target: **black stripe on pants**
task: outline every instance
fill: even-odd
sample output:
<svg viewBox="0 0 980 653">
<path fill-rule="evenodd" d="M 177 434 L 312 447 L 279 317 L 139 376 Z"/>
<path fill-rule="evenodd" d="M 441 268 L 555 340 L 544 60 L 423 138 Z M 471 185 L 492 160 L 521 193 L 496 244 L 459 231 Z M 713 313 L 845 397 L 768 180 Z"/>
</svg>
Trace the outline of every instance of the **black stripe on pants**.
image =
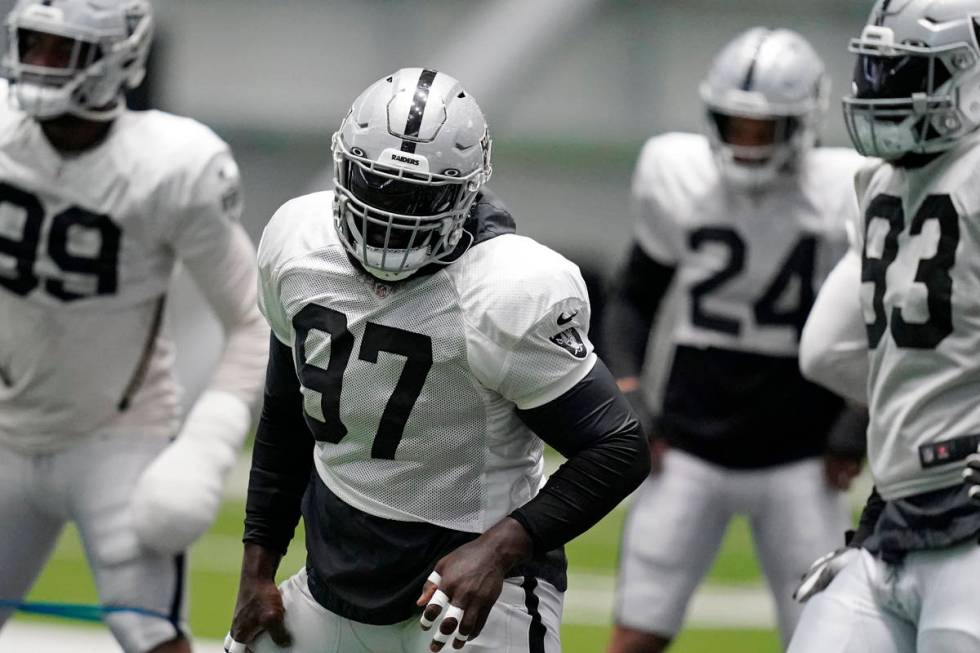
<svg viewBox="0 0 980 653">
<path fill-rule="evenodd" d="M 537 586 L 537 582 L 536 578 L 529 576 L 525 576 L 522 585 L 525 595 L 525 603 L 528 613 L 531 618 L 528 635 L 529 653 L 545 653 L 545 648 L 544 644 L 547 631 L 546 627 L 543 623 L 540 613 L 538 610 L 539 600 L 534 591 Z"/>
</svg>

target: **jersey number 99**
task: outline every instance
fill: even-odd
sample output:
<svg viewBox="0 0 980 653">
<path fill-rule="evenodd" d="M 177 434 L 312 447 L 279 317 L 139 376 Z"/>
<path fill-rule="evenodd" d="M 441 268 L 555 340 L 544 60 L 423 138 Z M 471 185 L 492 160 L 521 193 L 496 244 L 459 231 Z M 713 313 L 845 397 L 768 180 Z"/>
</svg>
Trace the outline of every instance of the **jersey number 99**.
<svg viewBox="0 0 980 653">
<path fill-rule="evenodd" d="M 93 213 L 73 205 L 52 217 L 47 238 L 47 254 L 62 273 L 92 277 L 91 292 L 80 292 L 78 287 L 67 283 L 65 278 L 52 277 L 44 279 L 44 289 L 50 295 L 65 302 L 69 302 L 94 296 L 115 294 L 118 286 L 118 263 L 122 231 L 108 216 Z M 0 211 L 18 210 L 23 213 L 23 224 L 19 240 L 11 238 L 6 229 L 0 232 L 0 286 L 20 296 L 26 296 L 41 284 L 41 276 L 37 264 L 46 212 L 39 199 L 34 195 L 5 183 L 0 183 Z M 86 250 L 93 234 L 98 236 L 98 246 L 94 256 L 84 256 L 70 250 L 69 243 L 74 239 L 86 243 Z M 13 261 L 12 269 L 3 263 L 4 257 Z"/>
</svg>

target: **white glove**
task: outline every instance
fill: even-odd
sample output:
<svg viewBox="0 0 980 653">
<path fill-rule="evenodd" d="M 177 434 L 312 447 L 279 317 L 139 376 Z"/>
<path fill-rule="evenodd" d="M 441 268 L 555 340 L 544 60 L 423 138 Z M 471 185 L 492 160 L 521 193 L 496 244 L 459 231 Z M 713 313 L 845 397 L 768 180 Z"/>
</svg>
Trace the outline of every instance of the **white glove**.
<svg viewBox="0 0 980 653">
<path fill-rule="evenodd" d="M 184 551 L 205 532 L 216 517 L 220 505 L 225 477 L 233 466 L 251 424 L 250 410 L 243 401 L 228 392 L 209 390 L 200 397 L 189 414 L 177 439 L 150 464 L 139 479 L 131 499 L 130 508 L 137 537 L 143 547 L 161 554 L 173 555 Z"/>
<path fill-rule="evenodd" d="M 980 452 L 969 456 L 966 460 L 966 467 L 963 472 L 964 481 L 968 487 L 968 491 L 969 497 L 975 505 L 980 505 Z"/>
<path fill-rule="evenodd" d="M 793 599 L 800 603 L 804 603 L 815 595 L 824 590 L 844 567 L 859 554 L 859 549 L 851 547 L 845 547 L 827 554 L 817 559 L 809 568 L 793 595 Z"/>
</svg>

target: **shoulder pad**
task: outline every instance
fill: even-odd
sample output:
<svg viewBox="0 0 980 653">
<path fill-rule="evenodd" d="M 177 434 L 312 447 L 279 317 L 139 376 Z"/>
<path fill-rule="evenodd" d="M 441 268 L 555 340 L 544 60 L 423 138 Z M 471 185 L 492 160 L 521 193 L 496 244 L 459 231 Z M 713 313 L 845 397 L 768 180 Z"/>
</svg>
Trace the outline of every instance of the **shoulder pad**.
<svg viewBox="0 0 980 653">
<path fill-rule="evenodd" d="M 588 327 L 589 303 L 586 287 L 578 267 L 557 253 L 531 239 L 515 235 L 504 235 L 473 249 L 457 263 L 447 269 L 456 276 L 460 302 L 469 323 L 501 346 L 508 347 L 518 342 L 531 327 L 550 316 L 575 313 L 576 325 Z"/>
</svg>

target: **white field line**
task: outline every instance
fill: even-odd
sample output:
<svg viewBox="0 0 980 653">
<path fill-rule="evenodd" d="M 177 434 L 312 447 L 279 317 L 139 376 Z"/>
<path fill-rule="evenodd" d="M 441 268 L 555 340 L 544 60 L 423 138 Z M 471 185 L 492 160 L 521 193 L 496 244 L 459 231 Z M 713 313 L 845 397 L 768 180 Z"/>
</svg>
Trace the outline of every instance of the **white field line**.
<svg viewBox="0 0 980 653">
<path fill-rule="evenodd" d="M 774 628 L 776 623 L 771 599 L 764 589 L 756 587 L 729 587 L 705 586 L 695 596 L 690 607 L 686 624 L 690 627 L 713 628 Z M 120 650 L 106 629 L 21 621 L 14 619 L 0 633 L 0 653 L 62 653 L 67 650 L 76 653 L 119 653 Z M 565 599 L 564 622 L 571 624 L 605 626 L 611 623 L 614 583 L 613 579 L 605 576 L 580 575 L 570 577 L 570 589 Z M 221 653 L 223 649 L 220 642 L 211 640 L 195 640 L 194 653 Z"/>
<path fill-rule="evenodd" d="M 107 629 L 100 628 L 64 626 L 53 624 L 30 622 L 22 622 L 14 620 L 8 623 L 0 633 L 0 653 L 64 653 L 68 650 L 72 653 L 122 653 Z M 222 653 L 223 647 L 221 642 L 204 640 L 194 640 L 194 653 Z"/>
</svg>

